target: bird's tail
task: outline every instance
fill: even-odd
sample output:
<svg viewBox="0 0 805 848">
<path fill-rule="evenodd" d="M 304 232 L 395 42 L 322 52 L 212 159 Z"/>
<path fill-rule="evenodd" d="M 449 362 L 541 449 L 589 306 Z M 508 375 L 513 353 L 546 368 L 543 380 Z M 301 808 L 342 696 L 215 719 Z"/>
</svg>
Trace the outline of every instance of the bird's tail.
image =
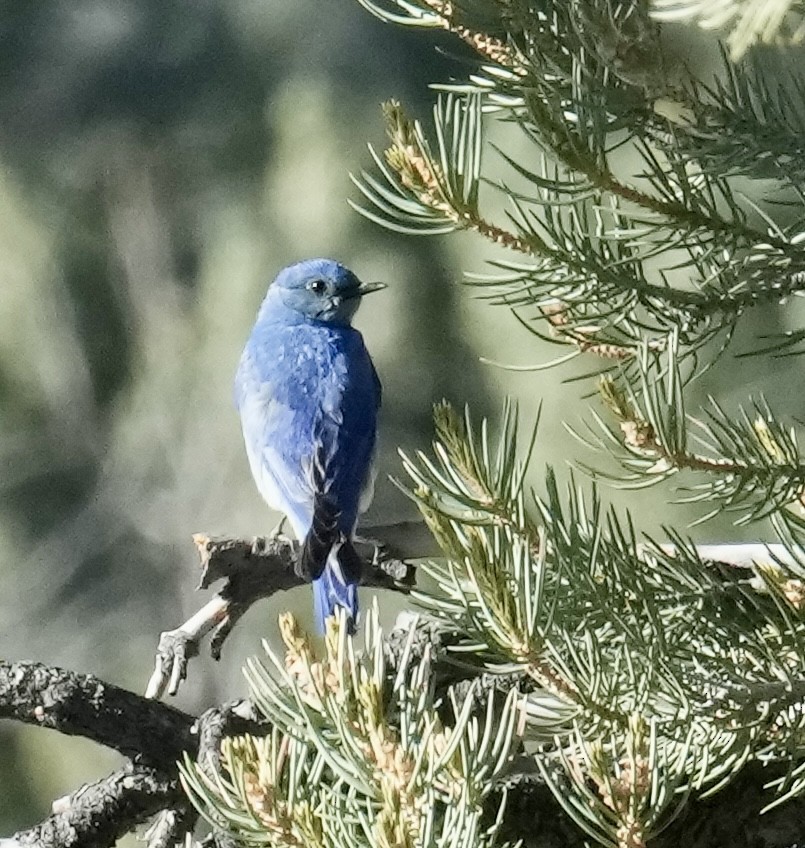
<svg viewBox="0 0 805 848">
<path fill-rule="evenodd" d="M 327 617 L 334 614 L 338 606 L 346 611 L 349 633 L 354 632 L 358 611 L 357 585 L 360 581 L 362 565 L 359 557 L 350 540 L 344 540 L 341 544 L 332 549 L 321 575 L 313 581 L 314 603 L 314 614 L 318 633 L 325 633 L 325 622 Z"/>
<path fill-rule="evenodd" d="M 324 634 L 326 618 L 334 613 L 338 606 L 346 610 L 350 632 L 353 631 L 358 612 L 357 585 L 361 580 L 362 563 L 352 543 L 338 527 L 340 513 L 333 501 L 325 494 L 316 494 L 312 524 L 303 542 L 298 562 L 298 573 L 306 580 L 312 580 L 314 593 L 314 610 L 316 625 L 319 632 Z"/>
</svg>

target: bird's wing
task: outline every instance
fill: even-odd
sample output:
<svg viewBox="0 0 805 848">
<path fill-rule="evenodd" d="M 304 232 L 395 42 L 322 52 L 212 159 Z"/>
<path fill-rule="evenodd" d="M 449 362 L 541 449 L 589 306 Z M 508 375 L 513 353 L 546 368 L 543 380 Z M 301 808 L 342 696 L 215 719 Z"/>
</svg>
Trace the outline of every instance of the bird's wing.
<svg viewBox="0 0 805 848">
<path fill-rule="evenodd" d="M 368 509 L 373 499 L 377 474 L 377 446 L 376 439 L 373 439 L 373 443 L 370 458 L 368 462 L 364 479 L 362 484 L 358 506 L 358 513 L 363 513 Z M 373 363 L 369 357 L 369 362 L 374 390 L 375 413 L 380 409 L 382 402 L 382 384 Z"/>
<path fill-rule="evenodd" d="M 367 508 L 372 497 L 376 472 L 375 466 L 377 415 L 381 400 L 381 385 L 375 369 L 359 335 L 356 331 L 350 338 L 350 348 L 345 353 L 349 360 L 349 373 L 347 379 L 339 385 L 333 411 L 322 420 L 323 441 L 329 463 L 326 477 L 330 482 L 332 492 L 343 513 L 340 527 L 347 534 L 351 533 L 358 514 Z"/>
<path fill-rule="evenodd" d="M 294 442 L 294 410 L 276 397 L 271 382 L 254 380 L 246 391 L 239 391 L 238 404 L 249 464 L 259 492 L 270 507 L 285 514 L 288 518 L 298 538 L 304 538 L 312 519 L 314 492 L 308 469 L 304 469 L 297 456 L 298 441 Z"/>
</svg>

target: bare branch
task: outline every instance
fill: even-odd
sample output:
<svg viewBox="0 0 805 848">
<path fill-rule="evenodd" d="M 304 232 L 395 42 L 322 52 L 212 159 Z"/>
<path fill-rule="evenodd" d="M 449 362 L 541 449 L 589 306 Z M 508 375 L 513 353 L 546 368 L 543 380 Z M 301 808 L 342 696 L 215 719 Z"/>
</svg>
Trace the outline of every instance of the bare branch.
<svg viewBox="0 0 805 848">
<path fill-rule="evenodd" d="M 255 602 L 279 592 L 305 585 L 305 581 L 295 573 L 295 564 L 299 549 L 297 543 L 282 537 L 256 537 L 251 540 L 210 536 L 199 532 L 192 537 L 198 549 L 202 568 L 199 588 L 204 589 L 220 580 L 226 581 L 219 593 L 179 627 L 161 634 L 153 672 L 146 688 L 146 698 L 159 698 L 166 692 L 175 695 L 182 680 L 186 678 L 188 661 L 198 654 L 201 641 L 212 632 L 210 651 L 215 660 L 219 659 L 222 645 L 239 619 Z M 384 527 L 370 528 L 373 538 L 356 539 L 356 547 L 364 560 L 363 586 L 408 592 L 415 582 L 415 567 L 407 559 L 435 554 L 435 544 L 423 522 L 410 522 Z"/>
<path fill-rule="evenodd" d="M 9 842 L 15 846 L 35 846 L 39 848 L 105 848 L 114 844 L 121 837 L 162 810 L 169 808 L 178 811 L 180 815 L 190 816 L 190 805 L 179 783 L 175 767 L 171 776 L 159 770 L 141 766 L 129 766 L 96 783 L 83 786 L 68 798 L 62 809 L 31 829 L 17 833 Z M 139 696 L 129 693 L 134 699 Z"/>
<path fill-rule="evenodd" d="M 183 807 L 177 807 L 161 810 L 143 836 L 149 848 L 173 848 L 178 844 L 184 843 L 186 834 L 192 834 L 198 818 L 198 812 L 189 804 Z"/>
<path fill-rule="evenodd" d="M 192 754 L 197 750 L 198 740 L 192 733 L 193 717 L 175 708 L 148 700 L 139 695 L 105 682 L 91 675 L 84 675 L 31 662 L 12 663 L 0 660 L 0 718 L 11 718 L 29 724 L 56 730 L 66 735 L 81 736 L 113 749 L 130 758 L 137 757 L 140 763 L 174 774 L 176 763 L 185 751 Z"/>
</svg>

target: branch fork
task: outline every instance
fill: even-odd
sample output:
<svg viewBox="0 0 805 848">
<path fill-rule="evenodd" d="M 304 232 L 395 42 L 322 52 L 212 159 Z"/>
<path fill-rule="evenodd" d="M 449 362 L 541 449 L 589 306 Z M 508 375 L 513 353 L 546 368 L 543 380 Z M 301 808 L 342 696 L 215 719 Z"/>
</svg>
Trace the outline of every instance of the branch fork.
<svg viewBox="0 0 805 848">
<path fill-rule="evenodd" d="M 223 585 L 216 595 L 179 627 L 162 633 L 159 640 L 154 669 L 146 689 L 146 698 L 159 699 L 166 693 L 175 696 L 182 681 L 186 679 L 188 662 L 198 654 L 202 640 L 210 633 L 210 653 L 215 660 L 220 659 L 222 645 L 238 621 L 253 604 L 278 592 L 306 585 L 305 580 L 296 573 L 296 564 L 300 549 L 299 544 L 281 535 L 255 537 L 249 540 L 198 533 L 192 536 L 200 558 L 201 573 L 198 589 L 207 589 L 213 584 L 223 580 Z M 356 548 L 364 561 L 363 586 L 409 592 L 415 582 L 415 566 L 403 559 L 395 544 L 366 539 L 356 539 Z M 387 529 L 390 538 L 412 525 L 402 524 L 387 528 L 377 528 L 379 533 Z"/>
</svg>

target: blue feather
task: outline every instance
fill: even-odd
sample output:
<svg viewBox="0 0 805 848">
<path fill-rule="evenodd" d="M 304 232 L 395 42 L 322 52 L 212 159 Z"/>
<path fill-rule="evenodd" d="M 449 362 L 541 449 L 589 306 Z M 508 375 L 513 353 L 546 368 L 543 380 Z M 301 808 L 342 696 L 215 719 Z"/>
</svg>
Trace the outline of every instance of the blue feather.
<svg viewBox="0 0 805 848">
<path fill-rule="evenodd" d="M 314 618 L 317 629 L 320 633 L 324 632 L 326 618 L 334 613 L 337 606 L 342 608 L 346 611 L 350 628 L 354 627 L 354 623 L 357 619 L 358 607 L 356 584 L 344 580 L 338 566 L 328 562 L 320 578 L 313 581 L 314 603 Z"/>
</svg>

